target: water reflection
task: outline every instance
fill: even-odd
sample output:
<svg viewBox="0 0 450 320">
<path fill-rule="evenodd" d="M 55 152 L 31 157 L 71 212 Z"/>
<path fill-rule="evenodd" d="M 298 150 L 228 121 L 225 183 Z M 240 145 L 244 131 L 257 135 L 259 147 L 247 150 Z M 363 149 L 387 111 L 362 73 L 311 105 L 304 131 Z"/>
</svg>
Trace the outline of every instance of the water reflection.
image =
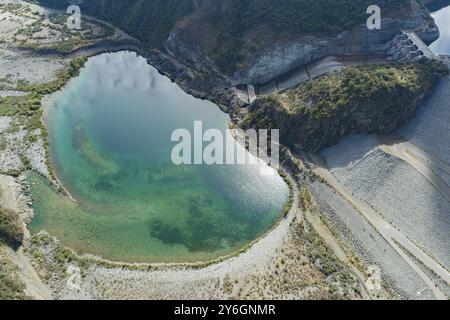
<svg viewBox="0 0 450 320">
<path fill-rule="evenodd" d="M 430 48 L 436 53 L 450 55 L 450 6 L 447 6 L 431 14 L 435 20 L 435 21 L 439 28 L 440 32 L 440 38 L 431 45 L 430 44 Z"/>
<path fill-rule="evenodd" d="M 194 121 L 203 121 L 204 130 L 213 128 L 226 132 L 228 117 L 210 102 L 196 99 L 186 94 L 167 78 L 162 76 L 141 57 L 129 52 L 100 55 L 90 59 L 78 77 L 72 80 L 57 98 L 48 119 L 49 138 L 53 164 L 66 189 L 79 201 L 75 204 L 55 193 L 38 177 L 32 177 L 35 217 L 30 227 L 33 234 L 44 229 L 78 252 L 96 254 L 112 260 L 135 262 L 179 262 L 207 260 L 235 251 L 267 230 L 279 216 L 288 197 L 288 188 L 280 176 L 260 176 L 260 166 L 175 166 L 171 161 L 171 152 L 174 145 L 170 138 L 174 129 L 183 128 L 192 130 Z"/>
</svg>

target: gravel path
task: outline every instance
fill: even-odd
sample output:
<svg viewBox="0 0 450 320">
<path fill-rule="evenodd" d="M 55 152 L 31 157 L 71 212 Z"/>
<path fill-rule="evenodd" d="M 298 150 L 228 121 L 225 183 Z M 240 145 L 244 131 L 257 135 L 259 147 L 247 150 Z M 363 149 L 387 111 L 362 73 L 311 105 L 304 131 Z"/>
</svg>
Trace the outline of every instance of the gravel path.
<svg viewBox="0 0 450 320">
<path fill-rule="evenodd" d="M 347 242 L 369 265 L 374 265 L 380 268 L 385 279 L 389 283 L 408 298 L 417 299 L 434 299 L 434 296 L 426 284 L 415 272 L 380 235 L 353 207 L 332 189 L 326 185 L 321 183 L 313 183 L 313 189 L 315 192 L 315 196 L 321 206 L 325 215 L 330 219 L 333 228 L 337 229 L 344 237 Z"/>
</svg>

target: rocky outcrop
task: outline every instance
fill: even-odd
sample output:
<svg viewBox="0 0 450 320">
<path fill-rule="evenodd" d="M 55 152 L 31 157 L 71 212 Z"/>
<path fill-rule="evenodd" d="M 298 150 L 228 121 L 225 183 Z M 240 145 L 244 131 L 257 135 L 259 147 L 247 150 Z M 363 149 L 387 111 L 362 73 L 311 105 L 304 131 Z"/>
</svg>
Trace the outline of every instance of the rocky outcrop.
<svg viewBox="0 0 450 320">
<path fill-rule="evenodd" d="M 149 64 L 153 66 L 162 74 L 168 77 L 179 86 L 187 93 L 197 98 L 210 100 L 218 105 L 223 111 L 228 112 L 230 105 L 240 105 L 244 103 L 235 95 L 233 90 L 229 90 L 230 86 L 226 78 L 215 71 L 214 66 L 210 63 L 200 64 L 202 57 L 200 54 L 195 62 L 187 60 L 184 63 L 176 59 L 171 55 L 156 49 L 145 49 L 139 41 L 131 38 L 124 40 L 108 40 L 102 41 L 68 52 L 62 51 L 56 48 L 39 48 L 19 47 L 15 48 L 23 54 L 36 57 L 39 56 L 47 57 L 52 56 L 62 58 L 72 58 L 82 56 L 92 56 L 108 52 L 115 52 L 127 50 L 132 51 L 146 58 Z M 180 45 L 177 48 L 177 52 L 181 53 L 180 49 L 192 53 Z"/>
<path fill-rule="evenodd" d="M 425 94 L 418 94 L 409 99 L 403 97 L 403 101 L 393 96 L 391 98 L 395 99 L 396 104 L 384 103 L 372 104 L 365 101 L 349 104 L 346 110 L 336 113 L 331 116 L 320 118 L 313 117 L 307 114 L 294 114 L 287 112 L 275 101 L 258 100 L 251 106 L 253 113 L 258 108 L 264 108 L 265 116 L 271 119 L 272 126 L 279 129 L 282 144 L 290 147 L 296 150 L 304 150 L 313 152 L 317 152 L 327 147 L 337 144 L 343 139 L 350 136 L 358 134 L 370 134 L 377 133 L 386 134 L 394 132 L 397 128 L 401 127 L 413 118 L 416 110 L 423 100 Z M 252 122 L 248 127 L 244 125 L 245 128 L 259 127 L 257 123 Z"/>
<path fill-rule="evenodd" d="M 241 84 L 262 84 L 295 68 L 331 55 L 383 55 L 390 46 L 390 42 L 402 29 L 415 31 L 427 44 L 438 37 L 439 32 L 427 9 L 415 0 L 405 1 L 409 5 L 401 8 L 387 0 L 381 1 L 386 9 L 382 11 L 382 29 L 369 31 L 364 24 L 332 36 L 325 36 L 319 30 L 325 29 L 327 20 L 322 17 L 310 18 L 309 23 L 318 23 L 317 29 L 300 27 L 294 23 L 289 23 L 289 4 L 283 6 L 274 0 L 260 1 L 259 14 L 250 1 L 225 0 L 220 5 L 214 0 L 184 1 L 168 1 L 164 4 L 157 2 L 146 4 L 140 1 L 130 0 L 105 4 L 100 0 L 96 0 L 83 5 L 83 12 L 105 19 L 122 28 L 140 41 L 137 51 L 147 57 L 151 63 L 177 83 L 190 94 L 216 102 L 224 109 L 234 102 L 239 101 L 231 88 Z M 351 20 L 343 20 L 351 27 L 365 19 L 365 2 L 359 1 L 360 8 L 352 13 Z M 267 9 L 279 12 L 275 20 L 285 18 L 283 22 L 284 29 L 275 31 L 273 16 L 271 24 L 264 24 L 263 17 L 268 17 Z M 313 0 L 293 6 L 298 10 L 302 8 L 316 9 Z M 54 0 L 39 0 L 49 5 L 61 7 L 61 2 Z M 127 48 L 127 44 L 107 46 L 109 51 Z M 334 25 L 327 33 L 332 34 L 343 29 L 342 25 Z M 233 65 L 229 70 L 224 71 L 224 66 Z M 241 16 L 244 10 L 246 15 Z"/>
<path fill-rule="evenodd" d="M 344 138 L 352 135 L 359 134 L 379 133 L 384 134 L 390 133 L 405 124 L 415 116 L 416 110 L 438 79 L 443 75 L 448 73 L 447 68 L 439 62 L 434 60 L 424 60 L 416 63 L 406 64 L 396 67 L 363 66 L 347 68 L 338 73 L 332 73 L 279 94 L 260 97 L 248 107 L 249 112 L 240 125 L 246 129 L 254 128 L 259 129 L 269 128 L 280 129 L 281 144 L 294 148 L 317 152 L 323 148 L 337 143 Z"/>
<path fill-rule="evenodd" d="M 412 61 L 416 61 L 421 59 L 425 57 L 429 59 L 433 59 L 438 58 L 419 37 L 415 33 L 411 32 L 402 31 L 402 33 L 396 36 L 391 43 L 391 47 L 387 50 L 386 55 L 388 60 L 393 61 L 399 62 Z"/>
<path fill-rule="evenodd" d="M 333 38 L 323 38 L 307 36 L 297 40 L 285 43 L 277 43 L 258 56 L 246 61 L 244 68 L 235 73 L 232 81 L 236 84 L 241 83 L 248 83 L 259 84 L 264 83 L 295 68 L 321 58 L 332 55 L 362 55 L 385 54 L 391 45 L 391 41 L 403 30 L 413 30 L 424 42 L 429 44 L 439 37 L 439 31 L 427 9 L 413 0 L 411 6 L 397 17 L 387 17 L 382 19 L 381 30 L 369 30 L 364 24 L 352 30 L 346 31 Z"/>
<path fill-rule="evenodd" d="M 361 56 L 376 55 L 385 56 L 394 38 L 404 30 L 413 30 L 426 43 L 430 43 L 439 37 L 439 31 L 427 9 L 422 5 L 413 0 L 410 6 L 399 11 L 387 13 L 382 20 L 382 30 L 369 30 L 365 25 L 361 25 L 351 30 L 345 31 L 334 37 L 328 37 L 306 36 L 285 42 L 275 43 L 259 53 L 246 59 L 238 70 L 231 76 L 224 75 L 205 52 L 203 47 L 191 33 L 184 32 L 184 24 L 180 24 L 172 31 L 165 44 L 166 54 L 153 52 L 149 57 L 149 61 L 156 66 L 189 93 L 201 98 L 212 100 L 226 110 L 246 103 L 239 99 L 232 89 L 240 84 L 263 84 L 298 67 L 328 56 L 353 55 Z"/>
</svg>

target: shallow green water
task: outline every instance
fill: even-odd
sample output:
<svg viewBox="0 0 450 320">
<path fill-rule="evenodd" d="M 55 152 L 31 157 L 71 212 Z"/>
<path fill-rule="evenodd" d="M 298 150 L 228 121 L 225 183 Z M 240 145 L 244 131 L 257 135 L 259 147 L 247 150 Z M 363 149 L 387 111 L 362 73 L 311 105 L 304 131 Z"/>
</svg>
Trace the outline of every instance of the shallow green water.
<svg viewBox="0 0 450 320">
<path fill-rule="evenodd" d="M 101 55 L 90 59 L 78 78 L 72 80 L 55 100 L 54 106 L 47 118 L 52 161 L 63 184 L 76 199 L 77 204 L 55 192 L 38 176 L 30 175 L 36 216 L 30 227 L 33 233 L 45 230 L 55 235 L 65 244 L 82 253 L 93 253 L 112 260 L 140 262 L 179 262 L 209 259 L 234 251 L 262 234 L 274 224 L 287 200 L 289 190 L 279 175 L 261 177 L 259 167 L 254 165 L 215 166 L 176 166 L 172 164 L 170 155 L 175 143 L 171 141 L 172 130 L 179 128 L 193 129 L 193 121 L 201 120 L 205 129 L 216 128 L 224 131 L 227 127 L 227 116 L 210 102 L 196 99 L 186 94 L 168 79 L 162 76 L 142 58 L 130 52 Z"/>
</svg>

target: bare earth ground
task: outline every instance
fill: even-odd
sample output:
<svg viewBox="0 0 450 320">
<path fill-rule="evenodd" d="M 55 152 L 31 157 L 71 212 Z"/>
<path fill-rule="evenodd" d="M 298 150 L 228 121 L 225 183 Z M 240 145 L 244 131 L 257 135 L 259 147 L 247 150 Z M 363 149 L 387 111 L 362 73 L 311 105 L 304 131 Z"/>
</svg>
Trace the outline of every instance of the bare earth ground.
<svg viewBox="0 0 450 320">
<path fill-rule="evenodd" d="M 384 137 L 366 136 L 357 136 L 345 140 L 341 143 L 322 152 L 327 168 L 331 174 L 329 182 L 337 185 L 341 194 L 347 192 L 347 198 L 352 197 L 353 207 L 346 203 L 336 204 L 335 195 L 328 192 L 328 197 L 322 187 L 315 188 L 326 203 L 332 204 L 333 210 L 330 216 L 333 221 L 340 220 L 350 235 L 368 246 L 378 242 L 379 250 L 384 250 L 386 254 L 378 254 L 371 258 L 387 273 L 393 275 L 394 284 L 411 297 L 448 299 L 450 292 L 450 270 L 449 250 L 446 244 L 450 227 L 450 198 L 448 186 L 440 174 L 448 169 L 444 160 L 436 153 L 422 150 L 416 145 L 399 136 Z M 442 114 L 447 114 L 450 107 L 448 101 L 439 104 L 439 118 L 432 119 L 437 110 L 428 109 L 436 97 L 432 97 L 424 106 L 418 117 L 410 126 L 414 127 L 414 139 L 420 140 L 427 136 L 422 133 L 426 129 L 417 130 L 417 124 L 433 123 L 434 140 L 449 136 L 448 126 L 435 125 L 442 121 Z M 355 217 L 364 211 L 371 211 L 380 218 L 380 229 L 383 223 L 388 229 L 380 231 L 385 241 L 380 241 L 379 236 L 372 234 L 374 221 L 362 219 L 348 219 L 344 213 L 349 210 L 355 212 L 350 216 Z M 390 243 L 391 237 L 395 238 L 409 247 L 400 246 L 400 251 L 397 243 Z M 400 254 L 389 257 L 388 252 L 393 249 Z M 369 244 L 368 233 L 375 243 Z M 411 127 L 404 130 L 411 132 Z M 443 95 L 438 91 L 436 96 Z M 349 207 L 344 210 L 343 204 Z M 437 171 L 438 166 L 442 171 Z"/>
<path fill-rule="evenodd" d="M 19 273 L 27 288 L 26 293 L 34 298 L 81 299 L 196 299 L 207 298 L 328 299 L 351 298 L 355 299 L 384 298 L 436 298 L 436 292 L 448 292 L 448 285 L 429 273 L 423 266 L 406 262 L 408 253 L 394 249 L 342 194 L 323 181 L 306 174 L 299 179 L 300 185 L 293 183 L 293 206 L 287 217 L 246 251 L 224 261 L 208 265 L 187 266 L 163 265 L 125 265 L 102 261 L 90 256 L 79 257 L 50 236 L 44 233 L 29 238 L 18 252 L 8 251 L 7 255 L 19 269 Z M 323 153 L 329 167 L 335 178 L 356 198 L 375 208 L 385 218 L 443 266 L 448 269 L 448 249 L 443 241 L 448 215 L 444 214 L 448 204 L 444 198 L 437 202 L 429 200 L 439 196 L 427 180 L 401 160 L 390 158 L 377 149 L 378 140 L 368 137 L 361 137 L 361 143 L 342 144 Z M 0 7 L 0 96 L 21 95 L 14 89 L 18 83 L 41 83 L 54 79 L 57 72 L 67 64 L 67 60 L 60 58 L 31 57 L 16 47 L 42 47 L 75 48 L 73 43 L 92 43 L 105 36 L 121 38 L 124 34 L 115 29 L 113 36 L 91 21 L 88 27 L 98 38 L 88 39 L 86 32 L 71 33 L 49 19 L 51 12 L 32 4 L 29 10 L 22 6 L 6 12 Z M 34 170 L 48 177 L 42 136 L 30 145 L 24 138 L 26 134 L 14 117 L 0 117 L 0 171 L 21 170 L 25 156 Z M 26 223 L 31 217 L 25 177 L 15 178 L 0 174 L 0 204 L 18 212 Z M 368 290 L 366 281 L 371 264 L 381 268 L 383 283 L 396 292 L 387 291 L 384 287 Z M 47 113 L 51 108 L 51 95 L 42 100 Z M 13 3 L 24 5 L 22 1 L 0 0 L 0 4 Z M 439 289 L 431 287 L 428 280 L 438 283 Z M 435 220 L 426 214 L 435 209 Z M 411 207 L 395 206 L 407 201 Z M 411 189 L 411 179 L 420 184 Z M 413 192 L 426 191 L 421 198 Z M 443 131 L 443 137 L 448 137 L 448 131 Z M 416 204 L 413 200 L 426 199 Z M 351 175 L 359 168 L 361 172 Z"/>
<path fill-rule="evenodd" d="M 5 246 L 0 246 L 0 259 L 4 258 L 9 260 L 13 265 L 17 266 L 17 272 L 26 287 L 25 295 L 39 299 L 51 299 L 51 295 L 50 292 L 39 277 L 27 258 L 25 256 L 22 248 L 15 252 L 11 249 Z M 0 205 L 5 208 L 13 210 L 19 214 L 23 221 L 29 221 L 32 216 L 32 210 L 28 207 L 29 199 L 23 194 L 25 186 L 21 184 L 22 180 L 26 178 L 23 176 L 16 179 L 10 176 L 0 175 Z"/>
<path fill-rule="evenodd" d="M 304 211 L 300 209 L 301 200 L 295 187 L 294 205 L 288 216 L 269 233 L 245 252 L 224 261 L 206 266 L 173 266 L 125 265 L 109 263 L 89 256 L 78 257 L 62 246 L 54 239 L 44 233 L 27 239 L 23 248 L 16 252 L 8 250 L 5 255 L 18 266 L 19 274 L 26 286 L 26 294 L 38 299 L 56 298 L 61 299 L 147 299 L 170 298 L 180 299 L 209 298 L 239 298 L 321 299 L 387 297 L 388 293 L 383 289 L 368 292 L 364 286 L 366 268 L 362 267 L 363 272 L 344 266 L 349 260 L 329 231 L 325 243 L 304 219 Z M 24 95 L 14 88 L 20 83 L 41 83 L 50 81 L 55 78 L 58 71 L 65 67 L 68 61 L 63 58 L 32 56 L 16 47 L 47 47 L 72 45 L 70 40 L 85 41 L 85 34 L 68 33 L 48 18 L 55 12 L 19 1 L 0 0 L 0 89 L 0 96 Z M 22 170 L 24 155 L 33 169 L 48 177 L 42 138 L 39 131 L 35 133 L 39 138 L 31 144 L 24 141 L 26 133 L 14 117 L 0 117 L 0 138 L 3 142 L 0 154 L 0 171 Z M 30 200 L 27 196 L 27 184 L 23 176 L 16 178 L 1 174 L 0 178 L 1 194 L 1 204 L 18 212 L 26 223 L 32 218 L 32 212 L 29 208 Z M 48 96 L 42 101 L 46 112 L 50 111 L 52 98 Z M 1 5 L 12 3 L 21 5 L 7 11 L 3 10 Z M 89 22 L 94 33 L 105 34 L 94 22 Z M 127 36 L 116 29 L 114 37 L 119 39 Z M 321 225 L 321 232 L 326 232 L 326 227 Z M 336 258 L 335 252 L 342 261 Z"/>
<path fill-rule="evenodd" d="M 366 290 L 353 272 L 342 264 L 315 232 L 305 223 L 297 192 L 295 192 L 293 208 L 288 216 L 281 221 L 279 225 L 245 252 L 222 262 L 203 267 L 159 265 L 127 265 L 119 268 L 113 264 L 97 263 L 88 257 L 72 257 L 67 259 L 63 258 L 68 255 L 54 239 L 44 234 L 37 236 L 28 249 L 33 264 L 52 289 L 57 299 L 233 299 L 237 298 L 252 299 L 295 299 L 368 298 Z M 372 292 L 373 296 L 386 293 L 381 290 L 377 292 Z"/>
</svg>

